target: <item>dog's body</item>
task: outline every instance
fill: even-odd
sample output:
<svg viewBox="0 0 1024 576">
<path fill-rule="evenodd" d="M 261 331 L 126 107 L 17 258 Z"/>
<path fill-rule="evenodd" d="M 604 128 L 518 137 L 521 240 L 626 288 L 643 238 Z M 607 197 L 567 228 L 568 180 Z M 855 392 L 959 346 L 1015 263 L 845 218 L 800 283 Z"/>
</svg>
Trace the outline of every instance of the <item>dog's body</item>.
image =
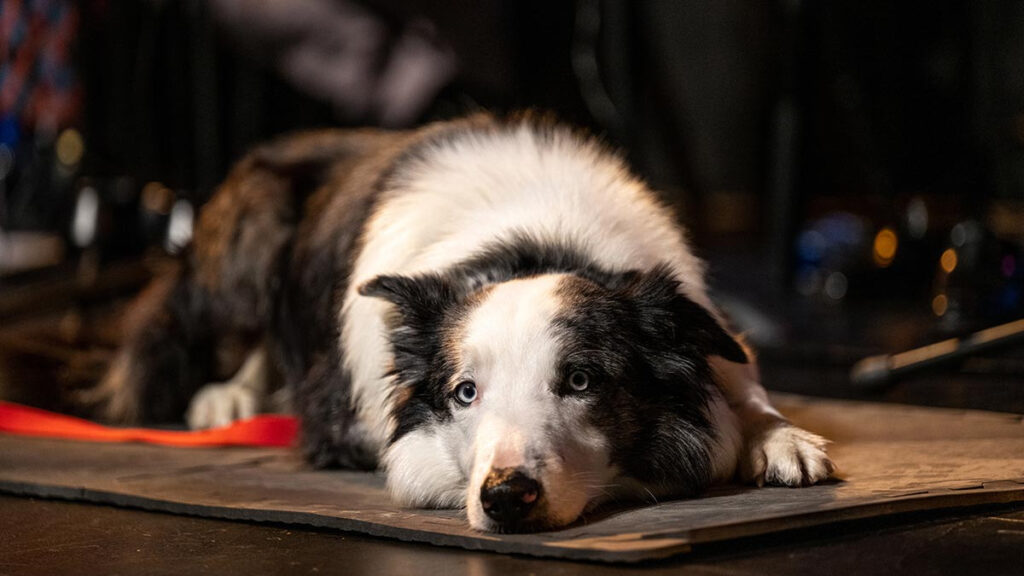
<svg viewBox="0 0 1024 576">
<path fill-rule="evenodd" d="M 189 401 L 188 417 L 194 426 L 209 426 L 253 413 L 272 373 L 280 372 L 302 420 L 304 454 L 317 466 L 385 467 L 390 490 L 401 503 L 415 506 L 464 507 L 474 528 L 498 530 L 530 530 L 563 526 L 576 520 L 584 509 L 610 497 L 685 496 L 738 474 L 746 480 L 794 486 L 817 482 L 832 472 L 822 439 L 790 425 L 770 406 L 746 352 L 723 330 L 704 286 L 702 264 L 690 251 L 672 215 L 620 161 L 592 141 L 559 127 L 527 118 L 506 122 L 480 116 L 405 133 L 325 132 L 293 137 L 258 149 L 240 163 L 201 214 L 193 248 L 181 270 L 158 282 L 138 300 L 126 343 L 94 397 L 112 420 L 179 418 Z M 218 359 L 214 352 L 240 342 L 249 358 Z M 235 373 L 231 381 L 198 389 L 202 384 Z"/>
</svg>

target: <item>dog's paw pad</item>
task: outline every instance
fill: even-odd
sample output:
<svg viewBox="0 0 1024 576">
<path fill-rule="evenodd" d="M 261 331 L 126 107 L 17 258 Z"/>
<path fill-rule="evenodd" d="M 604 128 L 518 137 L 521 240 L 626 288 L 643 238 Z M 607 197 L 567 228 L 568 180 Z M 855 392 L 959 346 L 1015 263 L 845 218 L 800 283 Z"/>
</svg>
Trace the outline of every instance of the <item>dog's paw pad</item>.
<svg viewBox="0 0 1024 576">
<path fill-rule="evenodd" d="M 835 469 L 824 448 L 828 441 L 821 437 L 789 424 L 768 429 L 752 441 L 748 450 L 748 461 L 743 468 L 745 477 L 759 485 L 769 484 L 794 487 L 811 485 L 828 478 Z"/>
<path fill-rule="evenodd" d="M 236 420 L 249 418 L 255 415 L 257 407 L 257 393 L 250 387 L 234 382 L 208 384 L 193 396 L 186 414 L 186 420 L 190 429 L 201 429 L 225 426 Z"/>
</svg>

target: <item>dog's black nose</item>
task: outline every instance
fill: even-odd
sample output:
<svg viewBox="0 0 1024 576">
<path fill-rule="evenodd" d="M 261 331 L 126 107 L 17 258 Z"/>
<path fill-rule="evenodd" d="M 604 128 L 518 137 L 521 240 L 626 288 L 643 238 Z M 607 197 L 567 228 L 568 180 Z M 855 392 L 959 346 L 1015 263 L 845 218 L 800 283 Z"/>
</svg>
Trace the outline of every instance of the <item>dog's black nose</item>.
<svg viewBox="0 0 1024 576">
<path fill-rule="evenodd" d="M 540 484 L 517 469 L 500 469 L 491 471 L 481 487 L 480 499 L 484 511 L 492 519 L 502 524 L 514 524 L 526 518 L 534 507 L 540 495 Z"/>
</svg>

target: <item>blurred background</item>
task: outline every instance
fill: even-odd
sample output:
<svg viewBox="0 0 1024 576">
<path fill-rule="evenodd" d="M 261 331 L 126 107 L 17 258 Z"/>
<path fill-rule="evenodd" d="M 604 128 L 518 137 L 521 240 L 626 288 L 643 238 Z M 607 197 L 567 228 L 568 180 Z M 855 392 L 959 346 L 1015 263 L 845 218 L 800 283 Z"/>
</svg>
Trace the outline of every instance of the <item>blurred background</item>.
<svg viewBox="0 0 1024 576">
<path fill-rule="evenodd" d="M 317 126 L 409 127 L 478 110 L 546 109 L 624 149 L 635 169 L 677 206 L 700 254 L 709 260 L 716 296 L 735 324 L 759 348 L 769 388 L 821 395 L 1024 412 L 1024 348 L 1014 339 L 871 388 L 850 382 L 850 366 L 867 355 L 898 352 L 1024 317 L 1024 3 L 1012 0 L 936 1 L 925 4 L 876 1 L 628 0 L 287 0 L 1 0 L 0 22 L 0 396 L 57 409 L 63 391 L 87 385 L 99 375 L 118 339 L 117 320 L 124 301 L 190 239 L 193 218 L 233 162 L 258 141 L 289 131 Z"/>
</svg>

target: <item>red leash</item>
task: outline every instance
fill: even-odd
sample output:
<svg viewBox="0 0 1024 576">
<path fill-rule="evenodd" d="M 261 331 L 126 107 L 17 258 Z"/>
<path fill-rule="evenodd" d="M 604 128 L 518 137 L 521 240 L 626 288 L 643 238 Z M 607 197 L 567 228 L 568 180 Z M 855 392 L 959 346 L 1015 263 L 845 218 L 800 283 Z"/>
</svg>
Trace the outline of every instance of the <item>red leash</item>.
<svg viewBox="0 0 1024 576">
<path fill-rule="evenodd" d="M 7 402 L 0 402 L 0 432 L 23 435 L 100 442 L 139 442 L 180 447 L 247 446 L 279 447 L 292 445 L 298 433 L 298 420 L 293 416 L 263 415 L 235 422 L 225 427 L 193 431 L 178 431 L 141 428 L 121 428 L 105 426 L 83 419 Z"/>
</svg>

